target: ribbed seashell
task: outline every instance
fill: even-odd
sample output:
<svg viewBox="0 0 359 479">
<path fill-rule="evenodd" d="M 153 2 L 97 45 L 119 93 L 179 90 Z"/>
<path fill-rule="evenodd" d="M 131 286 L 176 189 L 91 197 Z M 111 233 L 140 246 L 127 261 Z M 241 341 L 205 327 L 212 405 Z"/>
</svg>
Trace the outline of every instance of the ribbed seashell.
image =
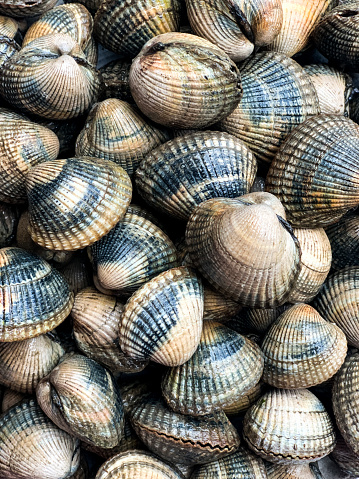
<svg viewBox="0 0 359 479">
<path fill-rule="evenodd" d="M 332 268 L 336 270 L 344 268 L 348 266 L 359 266 L 359 216 L 342 217 L 338 222 L 325 229 L 330 242 L 332 250 Z"/>
<path fill-rule="evenodd" d="M 283 18 L 281 30 L 272 43 L 267 48 L 273 51 L 280 52 L 290 57 L 305 48 L 309 42 L 310 36 L 321 17 L 338 3 L 336 0 L 282 0 Z"/>
<path fill-rule="evenodd" d="M 309 77 L 298 63 L 281 53 L 273 52 L 258 53 L 239 66 L 243 89 L 243 98 L 234 111 L 221 122 L 221 129 L 243 140 L 257 157 L 265 161 L 270 162 L 289 133 L 298 125 L 311 115 L 316 115 L 320 112 L 318 98 L 314 86 Z"/>
<path fill-rule="evenodd" d="M 172 241 L 152 222 L 135 212 L 129 211 L 106 236 L 91 246 L 91 257 L 97 280 L 102 289 L 107 290 L 108 294 L 131 294 L 142 285 L 163 271 L 177 266 L 177 253 Z"/>
<path fill-rule="evenodd" d="M 351 120 L 339 115 L 319 115 L 308 119 L 291 133 L 276 155 L 270 167 L 266 180 L 266 190 L 278 197 L 285 207 L 288 221 L 295 227 L 302 228 L 311 228 L 327 226 L 336 222 L 349 210 L 359 205 L 359 126 Z"/>
<path fill-rule="evenodd" d="M 240 444 L 240 439 L 236 430 L 222 411 L 210 415 L 194 417 L 190 416 L 185 416 L 170 410 L 160 398 L 150 396 L 135 406 L 130 413 L 131 421 L 136 432 L 140 438 L 152 452 L 167 460 L 181 464 L 194 465 L 216 460 L 236 451 Z"/>
<path fill-rule="evenodd" d="M 334 428 L 329 415 L 323 405 L 315 395 L 306 389 L 289 390 L 281 389 L 273 389 L 262 396 L 245 414 L 243 435 L 250 448 L 262 458 L 274 463 L 291 464 L 296 464 L 312 462 L 321 459 L 330 453 L 335 448 L 335 435 Z"/>
<path fill-rule="evenodd" d="M 142 370 L 147 364 L 147 362 L 133 360 L 132 358 L 124 355 L 119 346 L 118 339 L 118 334 L 121 317 L 124 309 L 124 305 L 112 296 L 105 295 L 99 292 L 94 288 L 86 288 L 78 293 L 75 297 L 74 305 L 71 311 L 71 315 L 73 319 L 73 331 L 78 348 L 83 353 L 107 367 L 113 374 L 117 374 L 121 372 L 137 372 Z"/>
<path fill-rule="evenodd" d="M 24 393 L 32 394 L 35 390 L 38 383 L 41 379 L 51 372 L 65 352 L 61 345 L 53 341 L 47 335 L 41 335 L 37 337 L 12 343 L 0 343 L 0 384 L 4 385 L 19 392 Z"/>
<path fill-rule="evenodd" d="M 80 464 L 77 470 L 73 475 L 68 478 L 70 479 L 88 479 L 89 477 L 89 469 L 86 460 L 85 460 L 83 455 L 81 454 L 80 460 Z"/>
<path fill-rule="evenodd" d="M 345 335 L 339 327 L 324 320 L 314 308 L 306 304 L 299 303 L 284 312 L 275 322 L 265 336 L 261 347 L 264 357 L 264 363 L 263 380 L 274 387 L 287 389 L 308 388 L 321 383 L 329 379 L 339 370 L 345 359 L 347 351 L 347 343 Z"/>
<path fill-rule="evenodd" d="M 141 196 L 152 206 L 178 219 L 187 220 L 195 207 L 204 201 L 216 197 L 226 197 L 233 198 L 249 193 L 257 171 L 257 163 L 255 157 L 242 141 L 226 133 L 207 131 L 200 131 L 170 140 L 154 149 L 146 155 L 136 172 L 136 185 Z"/>
<path fill-rule="evenodd" d="M 212 288 L 208 286 L 204 286 L 204 310 L 203 319 L 212 320 L 218 321 L 223 323 L 227 321 L 240 311 L 243 307 L 241 305 L 227 298 Z"/>
<path fill-rule="evenodd" d="M 263 357 L 259 348 L 256 344 L 225 326 L 212 321 L 204 321 L 201 338 L 196 350 L 190 359 L 182 365 L 169 369 L 162 380 L 162 393 L 167 403 L 174 411 L 195 416 L 207 414 L 235 405 L 239 398 L 255 386 L 260 380 L 263 370 Z"/>
<path fill-rule="evenodd" d="M 97 104 L 93 107 L 88 116 L 85 124 L 76 141 L 76 156 L 90 156 L 112 160 L 123 168 L 131 176 L 143 158 L 152 150 L 165 141 L 169 139 L 169 133 L 164 130 L 151 124 L 138 113 L 137 109 L 125 102 L 114 98 L 111 98 Z"/>
<path fill-rule="evenodd" d="M 166 33 L 158 36 L 146 43 L 137 57 L 133 60 L 130 71 L 130 87 L 132 96 L 143 113 L 155 122 L 169 127 L 190 129 L 195 128 L 204 128 L 217 122 L 228 116 L 238 104 L 242 96 L 242 87 L 239 73 L 235 64 L 225 52 L 210 42 L 194 35 L 182 33 Z"/>
<path fill-rule="evenodd" d="M 285 304 L 276 308 L 258 309 L 246 308 L 228 322 L 227 326 L 240 333 L 255 333 L 261 335 L 265 333 L 279 316 L 287 309 L 292 306 L 289 304 Z"/>
<path fill-rule="evenodd" d="M 13 407 L 0 417 L 0 476 L 4 479 L 66 479 L 76 472 L 80 462 L 80 452 L 79 441 L 54 425 L 37 404 L 35 400 L 29 399 Z"/>
<path fill-rule="evenodd" d="M 26 188 L 28 192 L 30 232 L 31 238 L 39 245 L 49 249 L 58 250 L 74 250 L 83 248 L 97 241 L 109 232 L 117 222 L 123 218 L 132 196 L 132 186 L 128 175 L 122 168 L 111 161 L 97 158 L 84 157 L 44 162 L 31 169 L 26 176 Z"/>
<path fill-rule="evenodd" d="M 257 176 L 256 177 L 250 191 L 251 193 L 258 192 L 264 192 L 265 186 L 265 180 L 263 177 Z"/>
<path fill-rule="evenodd" d="M 24 116 L 5 109 L 0 109 L 0 200 L 10 203 L 24 203 L 27 199 L 25 186 L 24 182 L 26 174 L 30 168 L 42 162 L 54 160 L 57 158 L 59 151 L 59 141 L 56 135 L 52 131 L 45 127 L 28 120 Z"/>
<path fill-rule="evenodd" d="M 0 12 L 1 14 L 16 18 L 31 17 L 39 15 L 49 10 L 55 6 L 57 2 L 56 0 L 30 0 L 32 1 L 24 0 L 0 0 Z"/>
<path fill-rule="evenodd" d="M 266 470 L 268 479 L 318 479 L 318 475 L 313 472 L 309 464 L 295 464 L 291 465 L 273 464 L 266 462 Z"/>
<path fill-rule="evenodd" d="M 0 249 L 0 302 L 2 322 L 0 328 L 0 341 L 6 342 L 19 341 L 43 334 L 57 327 L 67 316 L 70 312 L 73 304 L 73 295 L 63 277 L 45 261 L 19 248 L 11 247 Z"/>
<path fill-rule="evenodd" d="M 38 403 L 50 419 L 59 427 L 85 442 L 101 447 L 110 448 L 116 445 L 123 435 L 124 423 L 124 412 L 118 386 L 110 373 L 95 361 L 79 354 L 74 354 L 64 358 L 62 362 L 52 370 L 50 374 L 39 382 L 36 391 Z"/>
<path fill-rule="evenodd" d="M 54 132 L 58 138 L 60 143 L 60 152 L 59 156 L 62 158 L 73 156 L 74 152 L 74 147 L 77 135 L 79 134 L 83 125 L 84 118 L 81 118 L 81 122 L 78 118 L 75 118 L 63 121 L 64 120 L 51 120 L 37 117 L 36 120 L 37 123 L 48 128 Z"/>
<path fill-rule="evenodd" d="M 135 2 L 131 0 L 120 1 L 118 0 L 110 0 L 102 2 L 96 13 L 95 18 L 94 32 L 99 42 L 106 48 L 125 58 L 132 58 L 136 56 L 147 41 L 158 35 L 168 32 L 175 32 L 179 30 L 180 11 L 181 5 L 180 0 L 143 0 Z"/>
<path fill-rule="evenodd" d="M 100 68 L 101 77 L 103 86 L 102 87 L 102 99 L 115 98 L 130 103 L 134 103 L 131 93 L 129 83 L 129 74 L 131 65 L 131 61 L 121 60 L 115 60 Z"/>
<path fill-rule="evenodd" d="M 95 67 L 97 66 L 99 56 L 98 53 L 98 45 L 94 37 L 92 36 L 91 36 L 87 45 L 84 49 L 84 55 L 85 55 L 88 62 Z M 101 93 L 102 85 L 99 94 L 100 97 L 102 92 Z"/>
<path fill-rule="evenodd" d="M 176 366 L 185 363 L 194 353 L 200 341 L 203 315 L 203 286 L 193 270 L 185 267 L 180 267 L 171 269 L 160 274 L 137 290 L 126 303 L 121 319 L 119 334 L 119 341 L 122 351 L 130 357 L 141 361 L 149 359 L 167 366 Z"/>
<path fill-rule="evenodd" d="M 21 48 L 15 39 L 19 26 L 17 21 L 12 18 L 5 16 L 0 16 L 0 66 L 11 58 Z"/>
<path fill-rule="evenodd" d="M 349 475 L 351 477 L 359 477 L 359 456 L 355 455 L 345 442 L 341 435 L 338 435 L 337 442 L 336 446 L 331 455 L 331 457 L 344 473 Z"/>
<path fill-rule="evenodd" d="M 69 285 L 70 289 L 75 295 L 81 290 L 93 285 L 91 265 L 90 264 L 87 257 L 83 254 L 79 254 L 74 256 L 68 264 L 60 270 L 62 275 L 64 276 Z"/>
<path fill-rule="evenodd" d="M 233 415 L 237 415 L 242 413 L 248 410 L 264 393 L 266 389 L 266 385 L 261 381 L 239 398 L 238 397 L 237 401 L 230 406 L 223 408 L 223 411 L 229 416 Z"/>
<path fill-rule="evenodd" d="M 2 37 L 6 37 L 11 40 L 15 39 L 16 36 L 19 30 L 19 23 L 14 19 L 10 17 L 1 15 L 0 18 L 0 36 Z"/>
<path fill-rule="evenodd" d="M 16 405 L 22 401 L 22 400 L 27 398 L 27 396 L 23 394 L 8 388 L 6 388 L 3 394 L 1 406 L 1 413 L 7 412 L 10 408 Z"/>
<path fill-rule="evenodd" d="M 194 33 L 212 42 L 225 51 L 233 61 L 238 62 L 242 61 L 251 55 L 255 46 L 259 47 L 271 43 L 280 31 L 282 23 L 282 4 L 280 0 L 251 0 L 247 2 L 240 0 L 219 1 L 213 0 L 202 1 L 198 0 L 186 0 L 188 20 Z"/>
<path fill-rule="evenodd" d="M 326 64 L 313 64 L 304 66 L 304 70 L 309 76 L 316 89 L 321 113 L 326 114 L 333 114 L 349 116 L 349 97 L 352 89 L 351 86 L 351 79 L 348 75 Z"/>
<path fill-rule="evenodd" d="M 102 2 L 102 0 L 82 0 L 78 2 L 76 2 L 83 5 L 94 15 L 101 4 Z M 67 0 L 63 3 L 71 3 L 71 0 Z"/>
<path fill-rule="evenodd" d="M 69 119 L 86 113 L 96 100 L 99 92 L 100 84 L 99 74 L 87 60 L 79 45 L 68 35 L 58 33 L 44 36 L 34 40 L 3 65 L 0 72 L 0 92 L 7 101 L 20 110 L 50 119 Z"/>
<path fill-rule="evenodd" d="M 11 244 L 15 236 L 18 220 L 19 214 L 17 208 L 10 205 L 4 203 L 0 203 L 0 248 L 7 246 Z"/>
<path fill-rule="evenodd" d="M 288 302 L 295 303 L 304 302 L 309 303 L 316 295 L 326 279 L 331 267 L 332 253 L 330 242 L 323 228 L 309 229 L 304 229 L 294 228 L 293 232 L 299 242 L 301 253 L 301 264 L 299 276 L 287 300 Z"/>
<path fill-rule="evenodd" d="M 268 204 L 249 204 L 252 193 L 236 199 L 221 198 L 208 200 L 196 207 L 187 224 L 186 239 L 192 261 L 206 279 L 220 292 L 243 305 L 255 308 L 272 308 L 284 303 L 298 276 L 300 264 L 300 248 L 297 240 L 287 228 L 286 224 Z M 260 199 L 261 193 L 255 193 Z"/>
</svg>

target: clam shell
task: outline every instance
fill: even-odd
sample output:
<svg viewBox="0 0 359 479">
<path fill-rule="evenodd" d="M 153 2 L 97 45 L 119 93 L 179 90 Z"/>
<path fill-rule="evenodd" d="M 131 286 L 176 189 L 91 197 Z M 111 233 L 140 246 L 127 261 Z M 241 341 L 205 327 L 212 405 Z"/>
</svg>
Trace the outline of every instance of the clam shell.
<svg viewBox="0 0 359 479">
<path fill-rule="evenodd" d="M 318 476 L 311 468 L 309 464 L 296 464 L 290 465 L 272 464 L 268 462 L 266 464 L 267 478 L 270 479 L 317 479 L 322 476 Z"/>
<path fill-rule="evenodd" d="M 228 197 L 233 198 L 248 193 L 253 183 L 257 169 L 256 159 L 243 142 L 226 133 L 206 131 L 200 131 L 170 140 L 154 149 L 146 155 L 136 172 L 136 185 L 141 196 L 152 206 L 176 218 L 187 220 L 195 207 L 204 201 L 216 197 Z"/>
<path fill-rule="evenodd" d="M 275 308 L 255 309 L 247 308 L 240 312 L 236 317 L 231 319 L 227 326 L 241 333 L 247 332 L 259 334 L 261 335 L 265 333 L 279 316 L 292 305 L 286 304 Z"/>
<path fill-rule="evenodd" d="M 227 321 L 236 314 L 242 309 L 241 305 L 227 298 L 209 286 L 204 286 L 204 310 L 203 319 L 213 320 L 218 321 L 223 323 Z"/>
<path fill-rule="evenodd" d="M 359 266 L 359 216 L 342 217 L 338 222 L 325 229 L 330 242 L 332 250 L 332 268 L 338 270 L 350 266 Z"/>
<path fill-rule="evenodd" d="M 27 399 L 26 395 L 23 394 L 8 388 L 4 390 L 1 406 L 1 412 L 3 413 L 8 411 L 9 409 L 18 404 L 24 399 L 26 398 Z"/>
<path fill-rule="evenodd" d="M 83 125 L 77 118 L 71 119 L 65 121 L 59 120 L 51 120 L 37 117 L 36 120 L 39 124 L 48 128 L 54 132 L 58 138 L 60 143 L 60 154 L 61 158 L 65 158 L 72 155 L 76 138 L 80 131 Z"/>
<path fill-rule="evenodd" d="M 284 312 L 275 322 L 265 336 L 261 347 L 264 355 L 264 363 L 263 380 L 273 386 L 286 389 L 307 388 L 321 383 L 329 379 L 339 370 L 345 359 L 347 351 L 347 343 L 345 335 L 339 327 L 324 320 L 314 308 L 308 305 L 299 303 Z"/>
<path fill-rule="evenodd" d="M 113 98 L 111 98 L 95 105 L 90 112 L 88 116 L 85 124 L 76 141 L 76 156 L 91 156 L 113 161 L 119 165 L 130 175 L 134 173 L 141 161 L 149 152 L 168 139 L 169 135 L 165 130 L 154 126 L 144 119 L 133 106 L 123 101 Z"/>
<path fill-rule="evenodd" d="M 80 47 L 70 36 L 58 33 L 38 38 L 25 47 L 2 66 L 0 73 L 0 93 L 7 101 L 20 110 L 50 119 L 67 119 L 76 117 L 88 111 L 91 106 L 96 100 L 99 92 L 100 84 L 99 76 L 96 70 L 87 60 Z"/>
<path fill-rule="evenodd" d="M 271 308 L 284 303 L 298 276 L 300 260 L 300 250 L 296 238 L 289 232 L 271 207 L 265 204 L 249 204 L 251 194 L 235 199 L 211 199 L 196 207 L 189 220 L 186 231 L 186 239 L 192 261 L 204 277 L 220 292 L 243 305 L 252 307 Z"/>
<path fill-rule="evenodd" d="M 223 411 L 228 415 L 237 415 L 242 413 L 246 411 L 250 407 L 263 395 L 266 388 L 263 382 L 259 381 L 255 386 L 238 398 L 236 402 L 229 406 L 223 408 Z"/>
<path fill-rule="evenodd" d="M 339 435 L 336 446 L 333 452 L 332 451 L 331 457 L 340 468 L 345 474 L 349 474 L 350 477 L 354 476 L 355 477 L 359 477 L 359 457 L 355 455 L 352 451 L 346 444 L 343 438 Z"/>
<path fill-rule="evenodd" d="M 4 203 L 0 203 L 0 248 L 10 245 L 15 237 L 16 229 L 18 222 L 18 213 L 17 208 L 10 205 Z"/>
<path fill-rule="evenodd" d="M 2 323 L 0 327 L 0 341 L 12 342 L 31 338 L 45 333 L 57 327 L 68 315 L 73 304 L 73 295 L 62 276 L 45 261 L 19 248 L 7 247 L 0 250 L 0 303 L 2 311 Z"/>
<path fill-rule="evenodd" d="M 36 391 L 37 399 L 40 406 L 49 418 L 59 427 L 85 442 L 105 448 L 110 448 L 116 445 L 123 435 L 124 423 L 124 415 L 122 403 L 118 387 L 110 373 L 95 361 L 80 355 L 75 354 L 65 358 L 52 370 L 50 374 L 39 382 Z"/>
<path fill-rule="evenodd" d="M 298 63 L 281 53 L 273 52 L 256 53 L 239 67 L 243 86 L 243 98 L 234 111 L 221 122 L 221 129 L 235 136 L 244 141 L 257 157 L 266 162 L 270 162 L 289 133 L 298 125 L 311 115 L 316 115 L 320 112 L 318 98 L 314 86 L 309 77 Z"/>
<path fill-rule="evenodd" d="M 255 386 L 260 380 L 263 370 L 263 357 L 258 346 L 243 336 L 220 324 L 212 321 L 204 321 L 201 338 L 198 347 L 190 359 L 182 365 L 169 369 L 162 381 L 162 393 L 167 403 L 174 411 L 195 416 L 214 412 L 236 404 L 239 398 Z"/>
<path fill-rule="evenodd" d="M 57 2 L 56 0 L 30 0 L 32 1 L 24 0 L 0 0 L 0 12 L 1 14 L 16 18 L 31 17 L 38 15 L 40 15 L 46 11 L 49 10 L 55 6 Z"/>
<path fill-rule="evenodd" d="M 26 178 L 26 187 L 29 201 L 30 233 L 33 240 L 41 246 L 56 250 L 76 250 L 92 244 L 108 233 L 118 221 L 122 219 L 130 202 L 132 193 L 132 185 L 126 172 L 119 166 L 108 160 L 88 157 L 83 157 L 45 162 L 30 170 Z"/>
<path fill-rule="evenodd" d="M 87 45 L 84 49 L 84 54 L 86 57 L 88 62 L 95 67 L 97 66 L 98 60 L 98 45 L 94 37 L 92 36 L 91 36 Z M 101 96 L 101 92 L 102 86 L 99 92 L 99 96 Z"/>
<path fill-rule="evenodd" d="M 100 69 L 101 76 L 103 85 L 102 90 L 102 99 L 115 98 L 130 103 L 134 103 L 131 93 L 129 83 L 129 74 L 131 65 L 131 61 L 121 60 L 116 60 L 107 64 Z"/>
<path fill-rule="evenodd" d="M 286 209 L 288 221 L 295 227 L 302 228 L 311 228 L 327 226 L 336 222 L 349 210 L 359 204 L 359 157 L 358 153 L 359 139 L 359 126 L 351 120 L 338 115 L 319 115 L 308 119 L 291 133 L 278 152 L 270 167 L 266 180 L 266 190 L 275 195 L 280 199 Z"/>
<path fill-rule="evenodd" d="M 160 274 L 137 290 L 127 302 L 122 316 L 119 332 L 119 338 L 120 346 L 123 352 L 133 358 L 142 361 L 148 359 L 169 366 L 181 365 L 191 357 L 199 344 L 202 327 L 203 309 L 203 287 L 199 279 L 191 269 L 184 267 L 180 267 L 171 269 Z"/>
<path fill-rule="evenodd" d="M 0 16 L 0 66 L 11 58 L 16 52 L 20 50 L 20 47 L 15 38 L 18 32 L 19 25 L 17 21 L 12 18 L 5 16 Z"/>
<path fill-rule="evenodd" d="M 13 407 L 0 417 L 0 474 L 3 479 L 65 479 L 75 473 L 80 464 L 79 441 L 65 432 L 57 428 L 43 412 L 34 400 L 29 399 Z"/>
<path fill-rule="evenodd" d="M 298 464 L 316 461 L 327 455 L 335 448 L 335 435 L 334 428 L 329 415 L 322 404 L 316 396 L 306 389 L 290 390 L 275 389 L 266 393 L 247 411 L 244 421 L 243 435 L 250 448 L 261 457 L 271 462 L 286 464 Z"/>
<path fill-rule="evenodd" d="M 136 103 L 144 114 L 157 123 L 174 128 L 204 128 L 217 122 L 229 115 L 238 104 L 242 96 L 242 87 L 237 67 L 225 52 L 210 42 L 194 35 L 182 33 L 165 33 L 154 38 L 146 43 L 137 57 L 133 60 L 130 71 L 130 87 L 132 95 Z"/>
<path fill-rule="evenodd" d="M 91 267 L 85 255 L 75 255 L 67 265 L 60 270 L 62 275 L 64 276 L 69 285 L 71 291 L 76 295 L 79 291 L 93 285 L 92 278 L 92 274 Z"/>
<path fill-rule="evenodd" d="M 12 40 L 15 39 L 19 29 L 19 22 L 18 22 L 14 19 L 10 17 L 1 15 L 0 18 L 0 35 Z"/>
</svg>

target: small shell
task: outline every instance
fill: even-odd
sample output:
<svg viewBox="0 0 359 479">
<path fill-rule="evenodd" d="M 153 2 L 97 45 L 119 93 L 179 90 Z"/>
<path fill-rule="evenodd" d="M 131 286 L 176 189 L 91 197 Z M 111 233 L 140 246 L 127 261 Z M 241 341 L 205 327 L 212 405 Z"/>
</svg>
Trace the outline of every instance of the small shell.
<svg viewBox="0 0 359 479">
<path fill-rule="evenodd" d="M 359 266 L 359 216 L 342 217 L 338 222 L 326 228 L 326 232 L 331 244 L 332 252 L 332 268 L 338 270 L 350 266 Z"/>
<path fill-rule="evenodd" d="M 41 335 L 55 328 L 67 317 L 73 304 L 73 295 L 62 276 L 45 261 L 19 248 L 7 247 L 0 250 L 0 299 L 2 323 L 0 329 L 0 341 L 12 342 L 26 339 Z"/>
<path fill-rule="evenodd" d="M 223 323 L 227 321 L 240 311 L 243 307 L 241 305 L 227 298 L 209 286 L 204 286 L 204 310 L 203 319 L 212 320 L 218 321 Z"/>
<path fill-rule="evenodd" d="M 123 218 L 132 196 L 132 185 L 126 172 L 119 166 L 108 160 L 87 157 L 44 162 L 30 170 L 26 178 L 26 186 L 29 200 L 30 232 L 32 239 L 39 245 L 50 249 L 71 251 L 85 247 L 95 242 L 108 233 L 119 220 Z"/>
<path fill-rule="evenodd" d="M 101 77 L 103 85 L 102 90 L 102 99 L 115 98 L 130 103 L 134 103 L 131 93 L 129 83 L 129 75 L 131 64 L 131 62 L 124 60 L 115 60 L 100 68 Z"/>
<path fill-rule="evenodd" d="M 24 0 L 0 0 L 0 13 L 16 18 L 31 17 L 41 14 L 51 9 L 56 5 L 57 1 L 55 0 L 30 0 L 32 1 Z"/>
<path fill-rule="evenodd" d="M 257 163 L 255 157 L 242 141 L 226 133 L 207 131 L 199 131 L 170 140 L 154 149 L 148 154 L 137 169 L 135 178 L 137 187 L 140 194 L 150 205 L 178 219 L 187 220 L 195 207 L 204 201 L 216 197 L 226 197 L 233 198 L 248 193 L 253 183 L 257 169 Z"/>
<path fill-rule="evenodd" d="M 251 389 L 238 398 L 236 402 L 230 406 L 223 408 L 223 411 L 228 415 L 237 415 L 242 413 L 246 411 L 265 393 L 266 387 L 263 382 L 260 381 Z"/>
<path fill-rule="evenodd" d="M 15 236 L 16 229 L 18 222 L 18 218 L 19 214 L 16 207 L 11 206 L 4 203 L 0 203 L 0 248 L 7 246 L 11 244 Z"/>
<path fill-rule="evenodd" d="M 286 464 L 298 464 L 316 461 L 327 455 L 335 448 L 335 434 L 332 422 L 322 403 L 309 391 L 305 389 L 291 390 L 275 389 L 263 395 L 247 412 L 245 416 L 243 434 L 250 448 L 261 457 L 271 462 Z"/>
<path fill-rule="evenodd" d="M 272 464 L 268 462 L 266 463 L 267 477 L 269 479 L 318 479 L 318 475 L 313 472 L 309 464 L 296 464 L 290 465 Z"/>
<path fill-rule="evenodd" d="M 18 404 L 24 399 L 26 399 L 26 397 L 24 394 L 14 391 L 11 389 L 7 388 L 4 392 L 1 405 L 1 412 L 3 413 L 8 411 L 9 409 Z"/>
</svg>

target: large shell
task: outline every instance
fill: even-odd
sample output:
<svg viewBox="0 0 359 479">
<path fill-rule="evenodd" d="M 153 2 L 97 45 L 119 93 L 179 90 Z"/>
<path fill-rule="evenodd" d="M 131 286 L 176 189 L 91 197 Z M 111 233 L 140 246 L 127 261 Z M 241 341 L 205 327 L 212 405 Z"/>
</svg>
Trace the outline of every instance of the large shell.
<svg viewBox="0 0 359 479">
<path fill-rule="evenodd" d="M 32 398 L 13 407 L 0 417 L 0 474 L 3 479 L 66 479 L 76 472 L 80 462 L 79 441 L 54 425 Z"/>
<path fill-rule="evenodd" d="M 131 61 L 121 60 L 115 60 L 100 68 L 101 77 L 103 85 L 102 97 L 103 99 L 114 98 L 130 103 L 134 103 L 131 93 L 129 83 L 129 74 L 131 65 Z"/>
<path fill-rule="evenodd" d="M 291 234 L 272 208 L 264 203 L 251 203 L 252 193 L 236 199 L 216 199 L 208 200 L 197 207 L 192 214 L 187 225 L 186 238 L 192 260 L 203 276 L 219 291 L 242 304 L 249 307 L 271 308 L 284 303 L 298 276 L 300 260 L 300 250 L 296 238 Z M 254 193 L 257 202 L 266 195 L 262 193 Z"/>
<path fill-rule="evenodd" d="M 70 36 L 62 34 L 52 34 L 36 39 L 25 47 L 2 66 L 0 73 L 0 92 L 9 103 L 23 111 L 51 119 L 69 119 L 80 115 L 86 112 L 96 100 L 99 92 L 100 82 L 98 74 L 94 67 L 88 62 L 80 47 Z"/>
<path fill-rule="evenodd" d="M 261 457 L 271 462 L 292 464 L 313 462 L 327 455 L 335 448 L 335 435 L 334 428 L 329 415 L 323 405 L 315 395 L 306 389 L 290 390 L 275 389 L 265 394 L 248 410 L 245 416 L 243 434 L 250 448 Z"/>
<path fill-rule="evenodd" d="M 43 334 L 55 328 L 66 318 L 70 311 L 73 303 L 73 295 L 62 276 L 45 261 L 19 248 L 7 247 L 0 250 L 0 301 L 2 322 L 0 328 L 0 341 L 12 342 L 26 339 Z"/>
<path fill-rule="evenodd" d="M 326 232 L 331 244 L 332 252 L 332 268 L 338 270 L 350 266 L 359 266 L 359 216 L 342 217 L 338 222 L 326 228 Z"/>
<path fill-rule="evenodd" d="M 286 209 L 288 221 L 295 227 L 304 228 L 324 227 L 334 223 L 348 211 L 359 204 L 359 126 L 347 118 L 337 115 L 318 115 L 307 120 L 293 131 L 279 150 L 271 166 L 266 179 L 266 190 L 275 195 L 280 199 Z"/>
<path fill-rule="evenodd" d="M 254 180 L 257 169 L 256 159 L 243 142 L 226 133 L 206 131 L 199 131 L 170 140 L 151 151 L 142 162 L 136 172 L 136 183 L 140 194 L 151 205 L 170 215 L 183 220 L 187 220 L 194 208 L 205 200 L 216 197 L 237 197 L 249 192 Z"/>
<path fill-rule="evenodd" d="M 137 290 L 127 302 L 121 319 L 119 339 L 121 348 L 124 353 L 135 359 L 142 360 L 148 359 L 169 366 L 176 366 L 184 363 L 193 355 L 200 341 L 203 315 L 203 287 L 199 279 L 191 269 L 184 267 L 170 269 L 162 273 Z"/>
<path fill-rule="evenodd" d="M 55 6 L 58 0 L 0 0 L 0 13 L 16 18 L 31 17 L 41 14 L 49 10 Z"/>
<path fill-rule="evenodd" d="M 195 352 L 190 359 L 181 366 L 170 369 L 165 375 L 162 381 L 162 390 L 165 400 L 172 409 L 183 414 L 198 415 L 208 414 L 235 405 L 239 398 L 255 386 L 260 380 L 263 370 L 263 358 L 259 347 L 254 343 L 243 336 L 220 324 L 212 321 L 204 321 L 201 339 Z"/>
<path fill-rule="evenodd" d="M 154 121 L 169 127 L 190 129 L 195 128 L 204 128 L 221 120 L 230 114 L 239 102 L 242 96 L 242 89 L 239 72 L 234 62 L 229 58 L 225 52 L 210 42 L 197 36 L 183 33 L 169 33 L 160 35 L 146 43 L 139 54 L 132 63 L 130 74 L 130 85 L 132 96 L 143 113 Z"/>
<path fill-rule="evenodd" d="M 262 345 L 262 349 L 264 356 L 264 363 L 263 380 L 273 386 L 286 389 L 307 388 L 321 383 L 332 377 L 339 369 L 344 362 L 347 351 L 347 343 L 345 335 L 339 327 L 324 320 L 315 309 L 308 305 L 299 303 L 284 312 L 275 322 L 265 336 Z"/>
<path fill-rule="evenodd" d="M 29 201 L 30 233 L 33 240 L 41 246 L 56 250 L 74 250 L 83 248 L 95 242 L 108 233 L 119 220 L 123 218 L 132 196 L 132 185 L 126 172 L 119 166 L 108 160 L 88 157 L 83 157 L 45 162 L 31 169 L 26 178 L 26 185 Z"/>
<path fill-rule="evenodd" d="M 7 246 L 11 244 L 15 236 L 16 228 L 18 224 L 18 216 L 19 216 L 17 208 L 10 205 L 4 203 L 0 203 L 0 248 Z"/>
<path fill-rule="evenodd" d="M 63 359 L 61 363 L 53 369 L 49 375 L 41 380 L 37 386 L 36 393 L 39 404 L 50 419 L 59 427 L 85 442 L 101 447 L 110 448 L 117 445 L 123 434 L 124 424 L 124 415 L 122 403 L 118 387 L 110 373 L 96 362 L 84 356 L 74 354 Z"/>
<path fill-rule="evenodd" d="M 163 142 L 169 139 L 169 135 L 166 131 L 151 124 L 138 113 L 137 109 L 123 101 L 111 98 L 95 105 L 90 112 L 86 120 L 84 127 L 77 138 L 76 143 L 76 156 L 91 156 L 111 160 L 120 165 L 131 176 L 145 155 L 155 148 Z"/>
<path fill-rule="evenodd" d="M 222 129 L 244 141 L 257 157 L 265 161 L 270 162 L 289 133 L 309 116 L 319 114 L 319 102 L 314 86 L 309 77 L 298 63 L 281 53 L 273 52 L 268 53 L 264 52 L 255 55 L 241 65 L 240 70 L 243 87 L 243 98 L 234 111 L 221 122 Z"/>
</svg>

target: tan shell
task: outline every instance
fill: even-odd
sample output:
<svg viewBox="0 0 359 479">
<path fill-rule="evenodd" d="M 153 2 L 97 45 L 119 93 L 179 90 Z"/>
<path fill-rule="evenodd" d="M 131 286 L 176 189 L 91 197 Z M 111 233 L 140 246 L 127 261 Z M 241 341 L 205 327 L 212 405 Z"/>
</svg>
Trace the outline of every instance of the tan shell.
<svg viewBox="0 0 359 479">
<path fill-rule="evenodd" d="M 21 48 L 15 39 L 18 32 L 19 25 L 17 21 L 12 18 L 5 16 L 0 16 L 0 66 L 11 58 L 15 53 L 21 49 Z"/>
<path fill-rule="evenodd" d="M 229 327 L 240 333 L 244 333 L 246 332 L 259 334 L 261 335 L 266 332 L 278 317 L 287 309 L 292 306 L 287 303 L 283 305 L 275 308 L 265 308 L 267 309 L 259 308 L 246 308 L 233 318 L 232 318 L 228 324 Z"/>
<path fill-rule="evenodd" d="M 211 287 L 204 285 L 204 310 L 203 319 L 213 320 L 218 321 L 223 323 L 227 321 L 236 314 L 243 309 L 241 305 L 227 298 L 215 290 Z"/>
<path fill-rule="evenodd" d="M 16 18 L 31 17 L 39 15 L 52 8 L 56 5 L 57 1 L 55 0 L 1 0 L 0 5 L 0 13 Z"/>
<path fill-rule="evenodd" d="M 333 452 L 332 451 L 331 457 L 344 473 L 349 474 L 350 478 L 351 476 L 358 477 L 359 473 L 359 456 L 355 455 L 345 442 L 341 435 L 339 435 L 336 446 Z"/>
<path fill-rule="evenodd" d="M 8 388 L 6 388 L 3 394 L 1 406 L 1 411 L 2 413 L 6 412 L 11 408 L 19 403 L 24 399 L 27 397 L 23 394 Z"/>
<path fill-rule="evenodd" d="M 268 462 L 266 463 L 267 479 L 318 479 L 318 477 L 311 469 L 310 465 L 306 464 L 295 464 L 291 465 L 271 464 Z"/>
<path fill-rule="evenodd" d="M 233 415 L 237 415 L 242 413 L 246 411 L 265 393 L 266 387 L 263 382 L 260 381 L 251 389 L 238 398 L 236 402 L 229 406 L 222 409 L 229 416 Z"/>
</svg>

